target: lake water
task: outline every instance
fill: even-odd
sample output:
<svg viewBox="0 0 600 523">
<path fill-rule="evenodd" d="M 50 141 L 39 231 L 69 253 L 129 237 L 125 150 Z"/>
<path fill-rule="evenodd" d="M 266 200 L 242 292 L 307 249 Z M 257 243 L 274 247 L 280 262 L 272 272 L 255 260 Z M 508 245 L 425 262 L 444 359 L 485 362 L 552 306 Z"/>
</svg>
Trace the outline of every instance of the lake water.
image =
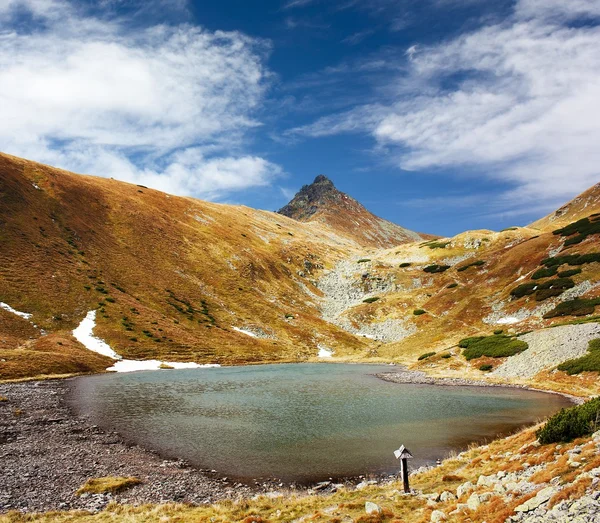
<svg viewBox="0 0 600 523">
<path fill-rule="evenodd" d="M 468 444 L 506 434 L 555 412 L 570 403 L 561 396 L 509 388 L 455 387 L 388 383 L 372 375 L 390 370 L 389 366 L 336 364 L 288 364 L 111 374 L 73 379 L 72 400 L 76 410 L 91 417 L 94 423 L 117 431 L 128 440 L 159 452 L 164 457 L 184 459 L 197 467 L 216 470 L 222 475 L 244 481 L 273 478 L 288 482 L 307 483 L 330 478 L 353 477 L 363 474 L 397 473 L 399 466 L 392 453 L 403 443 L 415 457 L 409 465 L 413 468 L 446 456 L 450 451 L 464 449 Z"/>
</svg>

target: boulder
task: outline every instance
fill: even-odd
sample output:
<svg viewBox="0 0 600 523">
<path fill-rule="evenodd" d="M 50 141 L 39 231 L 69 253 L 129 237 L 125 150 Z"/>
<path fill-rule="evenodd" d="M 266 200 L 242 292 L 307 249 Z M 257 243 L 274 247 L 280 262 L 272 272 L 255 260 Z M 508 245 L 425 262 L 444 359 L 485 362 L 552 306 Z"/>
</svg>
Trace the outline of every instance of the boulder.
<svg viewBox="0 0 600 523">
<path fill-rule="evenodd" d="M 447 519 L 446 514 L 442 511 L 438 510 L 434 510 L 431 515 L 430 521 L 433 523 L 439 523 L 446 520 Z"/>
<path fill-rule="evenodd" d="M 474 511 L 478 509 L 481 504 L 480 496 L 476 493 L 472 493 L 470 497 L 469 497 L 467 501 L 467 505 L 469 509 Z"/>
<path fill-rule="evenodd" d="M 473 491 L 474 489 L 474 485 L 470 482 L 465 482 L 457 488 L 457 497 L 460 498 L 460 497 Z"/>
<path fill-rule="evenodd" d="M 477 482 L 477 486 L 479 486 L 492 487 L 496 482 L 496 481 L 493 476 L 490 476 L 480 475 Z"/>
<path fill-rule="evenodd" d="M 538 492 L 536 496 L 528 500 L 515 508 L 515 512 L 528 512 L 534 510 L 547 501 L 559 490 L 554 487 L 546 487 Z"/>
<path fill-rule="evenodd" d="M 372 502 L 368 501 L 365 504 L 365 510 L 367 514 L 381 514 L 382 510 L 380 506 Z"/>
<path fill-rule="evenodd" d="M 441 493 L 439 498 L 441 502 L 445 502 L 452 501 L 457 499 L 455 495 L 451 492 L 449 491 L 445 491 Z"/>
</svg>

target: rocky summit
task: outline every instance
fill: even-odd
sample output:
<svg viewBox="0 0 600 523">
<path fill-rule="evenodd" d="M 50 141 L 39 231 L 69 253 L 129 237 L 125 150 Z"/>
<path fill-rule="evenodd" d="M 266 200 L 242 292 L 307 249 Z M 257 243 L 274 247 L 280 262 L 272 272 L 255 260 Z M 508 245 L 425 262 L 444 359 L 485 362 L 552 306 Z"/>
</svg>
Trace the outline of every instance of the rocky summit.
<svg viewBox="0 0 600 523">
<path fill-rule="evenodd" d="M 374 215 L 355 199 L 348 195 L 338 190 L 330 179 L 321 174 L 316 177 L 312 184 L 303 186 L 290 202 L 278 211 L 278 213 L 301 222 L 317 222 L 324 226 L 340 237 L 352 240 L 359 245 L 365 247 L 386 248 L 405 243 L 422 240 L 433 236 L 419 234 Z"/>
</svg>

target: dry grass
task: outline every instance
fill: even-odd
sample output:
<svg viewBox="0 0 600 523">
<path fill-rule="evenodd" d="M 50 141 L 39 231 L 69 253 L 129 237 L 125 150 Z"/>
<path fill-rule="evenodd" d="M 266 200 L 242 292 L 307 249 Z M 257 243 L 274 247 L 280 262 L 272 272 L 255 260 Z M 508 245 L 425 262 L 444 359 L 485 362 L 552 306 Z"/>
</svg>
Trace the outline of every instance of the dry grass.
<svg viewBox="0 0 600 523">
<path fill-rule="evenodd" d="M 591 478 L 583 478 L 567 486 L 553 496 L 549 501 L 549 508 L 553 507 L 557 504 L 564 500 L 574 498 L 578 498 L 585 494 L 586 490 L 591 484 L 592 481 Z"/>
<path fill-rule="evenodd" d="M 142 481 L 135 477 L 102 477 L 98 478 L 91 478 L 87 480 L 85 484 L 78 489 L 76 493 L 79 496 L 85 493 L 97 494 L 106 493 L 117 493 L 142 483 Z"/>
</svg>

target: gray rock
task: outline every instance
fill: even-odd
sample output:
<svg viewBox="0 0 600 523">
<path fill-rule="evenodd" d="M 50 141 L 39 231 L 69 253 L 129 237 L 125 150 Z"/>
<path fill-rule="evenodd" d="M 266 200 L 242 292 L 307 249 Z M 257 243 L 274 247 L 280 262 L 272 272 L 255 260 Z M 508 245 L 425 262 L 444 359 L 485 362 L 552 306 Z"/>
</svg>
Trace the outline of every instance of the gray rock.
<svg viewBox="0 0 600 523">
<path fill-rule="evenodd" d="M 382 510 L 380 506 L 375 503 L 368 501 L 365 504 L 365 512 L 368 514 L 381 514 Z"/>
<path fill-rule="evenodd" d="M 467 505 L 469 509 L 474 511 L 478 509 L 481 504 L 480 496 L 476 493 L 472 493 L 470 497 L 469 497 L 467 501 Z"/>
<path fill-rule="evenodd" d="M 470 482 L 469 481 L 460 485 L 457 489 L 457 494 L 456 494 L 458 498 L 462 497 L 462 496 L 471 492 L 474 490 L 474 485 Z"/>
<path fill-rule="evenodd" d="M 446 514 L 442 511 L 438 510 L 434 510 L 431 515 L 430 520 L 433 523 L 439 523 L 446 520 L 447 519 Z"/>
</svg>

